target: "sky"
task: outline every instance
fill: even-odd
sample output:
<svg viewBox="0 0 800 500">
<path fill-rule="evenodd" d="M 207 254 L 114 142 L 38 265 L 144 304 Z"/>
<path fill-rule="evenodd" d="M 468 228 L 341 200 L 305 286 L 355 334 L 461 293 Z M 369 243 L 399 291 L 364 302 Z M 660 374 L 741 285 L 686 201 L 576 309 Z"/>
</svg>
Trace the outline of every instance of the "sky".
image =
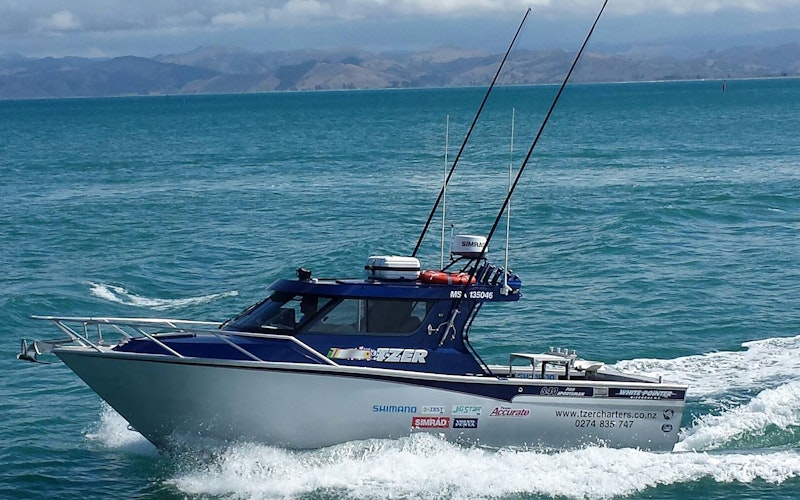
<svg viewBox="0 0 800 500">
<path fill-rule="evenodd" d="M 201 46 L 239 47 L 259 52 L 279 50 L 341 48 L 376 51 L 421 50 L 444 46 L 501 53 L 505 49 L 528 6 L 533 12 L 518 43 L 519 47 L 536 49 L 575 48 L 580 44 L 603 0 L 0 0 L 0 54 L 17 54 L 29 57 L 63 56 L 110 57 L 125 55 L 149 56 L 186 52 Z M 714 50 L 714 44 L 735 44 L 763 31 L 800 30 L 800 0 L 610 0 L 591 43 L 603 46 L 690 40 Z"/>
</svg>

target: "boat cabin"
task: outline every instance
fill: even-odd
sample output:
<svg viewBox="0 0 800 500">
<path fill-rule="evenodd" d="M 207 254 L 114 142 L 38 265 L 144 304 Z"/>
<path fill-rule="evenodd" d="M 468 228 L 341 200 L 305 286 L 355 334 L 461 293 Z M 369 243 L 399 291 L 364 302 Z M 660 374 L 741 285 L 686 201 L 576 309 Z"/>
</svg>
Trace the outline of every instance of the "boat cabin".
<svg viewBox="0 0 800 500">
<path fill-rule="evenodd" d="M 298 280 L 279 279 L 270 286 L 270 295 L 263 301 L 252 306 L 222 326 L 224 330 L 272 335 L 291 336 L 340 365 L 368 366 L 416 371 L 456 374 L 480 374 L 486 371 L 469 345 L 467 331 L 481 303 L 519 300 L 521 282 L 517 276 L 509 275 L 502 279 L 496 279 L 502 272 L 484 261 L 472 284 L 462 284 L 461 273 L 449 273 L 452 283 L 444 283 L 445 277 L 439 277 L 439 282 L 425 282 L 424 273 L 418 272 L 385 278 L 386 274 L 370 273 L 367 279 L 315 279 L 306 270 L 298 270 Z M 258 352 L 258 356 L 271 361 L 301 361 L 296 356 L 286 359 L 289 353 L 276 351 L 272 354 Z M 297 352 L 306 362 L 307 355 Z"/>
</svg>

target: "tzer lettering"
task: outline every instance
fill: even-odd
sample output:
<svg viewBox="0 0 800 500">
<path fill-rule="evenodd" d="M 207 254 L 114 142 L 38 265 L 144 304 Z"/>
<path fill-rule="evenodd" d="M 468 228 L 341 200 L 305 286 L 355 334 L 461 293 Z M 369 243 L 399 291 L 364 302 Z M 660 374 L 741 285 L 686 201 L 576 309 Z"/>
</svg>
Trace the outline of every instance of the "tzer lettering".
<svg viewBox="0 0 800 500">
<path fill-rule="evenodd" d="M 428 350 L 420 349 L 390 348 L 377 348 L 371 360 L 378 362 L 397 363 L 417 363 L 422 364 L 426 363 L 426 358 L 428 354 Z"/>
</svg>

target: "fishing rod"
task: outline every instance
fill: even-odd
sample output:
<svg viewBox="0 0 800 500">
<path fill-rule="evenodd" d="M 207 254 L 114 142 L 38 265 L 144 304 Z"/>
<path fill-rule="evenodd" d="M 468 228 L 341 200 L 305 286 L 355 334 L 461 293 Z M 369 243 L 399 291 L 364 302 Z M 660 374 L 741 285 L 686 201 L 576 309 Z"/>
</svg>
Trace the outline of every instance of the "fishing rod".
<svg viewBox="0 0 800 500">
<path fill-rule="evenodd" d="M 514 191 L 553 112 L 557 103 L 577 64 L 609 0 L 604 1 L 599 11 L 556 94 L 520 167 L 489 232 L 479 255 L 476 260 L 479 261 L 485 257 L 490 241 L 498 226 L 503 214 L 507 209 Z M 444 342 L 448 333 L 452 329 L 463 299 L 466 295 L 467 290 L 478 269 L 477 265 L 472 268 L 461 293 L 455 303 L 446 329 L 440 341 L 441 346 Z"/>
<path fill-rule="evenodd" d="M 415 257 L 428 230 L 437 209 L 444 195 L 447 186 L 455 170 L 459 160 L 463 152 L 482 111 L 505 63 L 531 10 L 530 6 L 526 11 L 520 24 L 501 62 L 483 99 L 468 131 L 454 160 L 450 170 L 429 215 L 411 256 Z"/>
</svg>

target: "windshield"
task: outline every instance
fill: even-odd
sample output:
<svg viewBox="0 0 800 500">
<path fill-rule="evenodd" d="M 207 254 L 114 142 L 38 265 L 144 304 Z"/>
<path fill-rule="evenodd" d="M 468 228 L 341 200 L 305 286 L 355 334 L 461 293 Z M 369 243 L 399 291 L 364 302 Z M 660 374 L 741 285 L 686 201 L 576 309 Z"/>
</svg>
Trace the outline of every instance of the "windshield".
<svg viewBox="0 0 800 500">
<path fill-rule="evenodd" d="M 325 306 L 332 299 L 323 297 L 295 295 L 281 292 L 275 292 L 266 300 L 251 306 L 229 323 L 228 327 L 234 330 L 247 331 L 255 331 L 296 330 L 308 321 L 317 311 Z"/>
</svg>

